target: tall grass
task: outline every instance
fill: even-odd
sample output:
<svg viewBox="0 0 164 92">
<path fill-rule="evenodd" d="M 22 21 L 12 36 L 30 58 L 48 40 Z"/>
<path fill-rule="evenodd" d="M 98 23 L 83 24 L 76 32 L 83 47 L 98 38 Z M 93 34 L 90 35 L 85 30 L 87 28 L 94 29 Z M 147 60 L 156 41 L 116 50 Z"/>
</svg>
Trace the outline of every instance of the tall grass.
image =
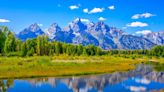
<svg viewBox="0 0 164 92">
<path fill-rule="evenodd" d="M 46 76 L 44 77 L 53 76 L 63 76 L 82 75 L 93 74 L 106 73 L 110 73 L 116 71 L 125 71 L 136 68 L 135 67 L 135 65 L 141 63 L 146 62 L 150 59 L 147 57 L 138 58 L 138 56 L 135 57 L 135 59 L 130 56 L 126 57 L 126 58 L 123 56 L 90 56 L 74 56 L 60 55 L 58 56 L 42 56 L 24 57 L 25 58 L 19 57 L 0 57 L 0 78 L 13 78 L 32 77 L 41 77 Z M 159 60 L 164 60 L 162 59 L 156 59 Z"/>
</svg>

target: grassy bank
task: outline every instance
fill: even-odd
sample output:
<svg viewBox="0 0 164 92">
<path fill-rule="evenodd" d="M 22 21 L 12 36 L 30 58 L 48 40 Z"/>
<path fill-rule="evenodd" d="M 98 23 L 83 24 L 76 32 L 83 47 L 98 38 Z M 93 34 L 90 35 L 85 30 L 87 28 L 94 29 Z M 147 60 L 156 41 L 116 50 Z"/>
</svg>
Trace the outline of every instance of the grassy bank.
<svg viewBox="0 0 164 92">
<path fill-rule="evenodd" d="M 47 56 L 43 56 L 25 57 L 24 58 L 18 57 L 0 57 L 0 78 L 18 78 L 37 77 L 47 77 L 54 76 L 52 77 L 60 76 L 64 76 L 81 75 L 98 74 L 105 73 L 109 73 L 117 71 L 126 71 L 132 69 L 134 69 L 136 64 L 143 63 L 147 62 L 149 60 L 147 57 L 129 58 L 113 56 L 89 56 L 91 57 L 85 56 L 68 56 L 63 55 L 59 56 L 50 56 L 52 57 Z"/>
<path fill-rule="evenodd" d="M 156 71 L 164 71 L 164 58 L 157 58 L 159 59 L 155 59 L 149 62 L 147 62 L 147 64 L 152 65 Z"/>
</svg>

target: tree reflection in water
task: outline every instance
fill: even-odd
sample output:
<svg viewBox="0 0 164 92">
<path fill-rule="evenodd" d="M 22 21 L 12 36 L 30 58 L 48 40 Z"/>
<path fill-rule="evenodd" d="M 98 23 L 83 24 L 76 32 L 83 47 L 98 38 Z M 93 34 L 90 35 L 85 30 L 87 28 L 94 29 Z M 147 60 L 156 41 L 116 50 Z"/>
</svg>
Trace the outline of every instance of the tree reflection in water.
<svg viewBox="0 0 164 92">
<path fill-rule="evenodd" d="M 10 79 L 9 79 L 5 81 L 4 80 L 0 80 L 0 92 L 7 92 L 7 89 L 11 87 L 12 87 L 13 83 L 14 85 L 14 80 Z"/>
</svg>

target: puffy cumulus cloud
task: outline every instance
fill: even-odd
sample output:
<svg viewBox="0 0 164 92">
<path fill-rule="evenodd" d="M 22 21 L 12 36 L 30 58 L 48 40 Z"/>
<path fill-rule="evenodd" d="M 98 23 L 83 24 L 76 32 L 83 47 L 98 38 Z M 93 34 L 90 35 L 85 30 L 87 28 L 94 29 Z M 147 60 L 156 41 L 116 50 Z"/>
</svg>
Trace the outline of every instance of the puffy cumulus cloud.
<svg viewBox="0 0 164 92">
<path fill-rule="evenodd" d="M 5 23 L 10 22 L 10 20 L 4 19 L 0 19 L 0 23 Z"/>
<path fill-rule="evenodd" d="M 136 14 L 132 16 L 132 20 L 133 19 L 146 18 L 148 18 L 156 15 L 149 13 L 144 13 L 142 14 Z"/>
<path fill-rule="evenodd" d="M 135 21 L 137 22 L 133 22 L 126 25 L 128 27 L 145 27 L 149 25 L 146 23 Z"/>
<path fill-rule="evenodd" d="M 83 10 L 84 13 L 88 13 L 90 11 L 86 8 L 84 9 Z"/>
<path fill-rule="evenodd" d="M 84 11 L 82 12 L 90 14 L 96 13 L 100 13 L 104 11 L 106 9 L 102 8 L 94 8 L 91 10 L 89 11 L 87 8 L 82 10 Z"/>
<path fill-rule="evenodd" d="M 77 9 L 79 9 L 80 5 L 80 4 L 76 5 L 73 5 L 68 7 L 72 10 Z"/>
<path fill-rule="evenodd" d="M 89 23 L 91 21 L 88 19 L 81 18 L 81 21 L 85 23 Z"/>
<path fill-rule="evenodd" d="M 115 6 L 114 5 L 107 7 L 111 10 L 114 10 L 115 8 Z"/>
<path fill-rule="evenodd" d="M 153 32 L 150 30 L 143 30 L 141 31 L 137 31 L 136 34 L 140 34 L 145 35 Z M 143 80 L 136 80 L 136 82 L 149 83 L 149 81 L 145 79 L 141 79 Z"/>
<path fill-rule="evenodd" d="M 103 21 L 107 20 L 107 19 L 103 17 L 99 17 L 98 19 L 99 21 Z"/>
<path fill-rule="evenodd" d="M 99 13 L 104 11 L 104 8 L 94 8 L 89 12 L 90 14 L 95 13 Z"/>
</svg>

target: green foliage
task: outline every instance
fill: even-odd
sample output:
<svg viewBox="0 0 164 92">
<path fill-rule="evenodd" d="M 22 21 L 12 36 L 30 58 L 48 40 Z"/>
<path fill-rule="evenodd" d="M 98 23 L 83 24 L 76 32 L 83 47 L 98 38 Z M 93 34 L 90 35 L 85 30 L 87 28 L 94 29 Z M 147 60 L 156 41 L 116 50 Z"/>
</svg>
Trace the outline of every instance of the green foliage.
<svg viewBox="0 0 164 92">
<path fill-rule="evenodd" d="M 10 53 L 6 53 L 7 58 L 8 57 L 19 56 L 20 56 L 20 52 L 8 52 Z"/>
<path fill-rule="evenodd" d="M 157 46 L 156 46 L 151 49 L 151 55 L 159 57 L 162 56 L 160 57 L 164 57 L 164 46 L 159 46 L 161 45 Z"/>
<path fill-rule="evenodd" d="M 16 51 L 16 46 L 17 42 L 16 44 L 16 39 L 13 33 L 9 32 L 5 42 L 4 51 L 5 53 L 14 52 Z"/>
<path fill-rule="evenodd" d="M 33 46 L 29 51 L 28 49 L 27 56 L 33 56 L 35 53 Z"/>
<path fill-rule="evenodd" d="M 78 57 L 80 55 L 82 55 L 83 51 L 83 47 L 84 46 L 80 45 L 78 46 L 77 47 L 77 53 Z"/>
<path fill-rule="evenodd" d="M 3 27 L 1 27 L 0 30 L 0 53 L 4 52 L 3 51 L 4 46 L 5 44 L 6 36 L 5 32 L 2 31 Z"/>
<path fill-rule="evenodd" d="M 7 36 L 10 31 L 7 27 L 3 26 L 0 26 L 0 52 L 1 54 L 4 50 L 5 43 Z"/>
<path fill-rule="evenodd" d="M 55 45 L 55 52 L 57 55 L 62 54 L 62 44 L 60 42 L 56 42 Z"/>
<path fill-rule="evenodd" d="M 16 42 L 16 51 L 20 52 L 21 51 L 21 47 L 23 43 L 22 41 L 17 39 Z"/>
<path fill-rule="evenodd" d="M 0 54 L 4 56 L 3 52 L 4 52 L 6 56 L 14 56 L 16 55 L 24 57 L 25 56 L 32 56 L 35 54 L 39 56 L 46 56 L 51 55 L 49 56 L 55 55 L 68 54 L 66 55 L 76 56 L 85 55 L 83 56 L 106 55 L 115 55 L 119 56 L 123 55 L 124 56 L 122 57 L 135 59 L 137 57 L 134 55 L 146 55 L 150 57 L 154 56 L 159 57 L 164 57 L 164 46 L 156 46 L 154 47 L 150 50 L 114 50 L 104 51 L 100 48 L 93 45 L 84 46 L 82 45 L 78 45 L 68 44 L 60 42 L 54 42 L 53 40 L 51 43 L 46 35 L 39 36 L 35 39 L 28 39 L 27 41 L 23 42 L 20 40 L 16 39 L 14 34 L 6 27 L 0 27 Z M 128 56 L 125 55 L 130 55 L 130 57 Z"/>
<path fill-rule="evenodd" d="M 26 43 L 25 41 L 22 45 L 21 50 L 21 56 L 23 57 L 27 55 L 27 50 L 28 52 Z"/>
<path fill-rule="evenodd" d="M 164 46 L 159 46 L 161 45 L 153 47 L 151 50 L 111 50 L 106 52 L 110 55 L 117 55 L 121 54 L 125 55 L 145 55 L 150 57 L 154 56 L 159 57 L 164 57 Z M 124 57 L 128 58 L 126 56 Z M 134 57 L 133 57 L 131 58 L 136 58 Z"/>
<path fill-rule="evenodd" d="M 36 45 L 37 51 L 36 49 L 37 55 L 43 56 L 44 55 L 48 55 L 49 54 L 48 47 L 48 37 L 43 35 L 44 36 L 38 36 L 36 42 L 37 44 Z"/>
</svg>

